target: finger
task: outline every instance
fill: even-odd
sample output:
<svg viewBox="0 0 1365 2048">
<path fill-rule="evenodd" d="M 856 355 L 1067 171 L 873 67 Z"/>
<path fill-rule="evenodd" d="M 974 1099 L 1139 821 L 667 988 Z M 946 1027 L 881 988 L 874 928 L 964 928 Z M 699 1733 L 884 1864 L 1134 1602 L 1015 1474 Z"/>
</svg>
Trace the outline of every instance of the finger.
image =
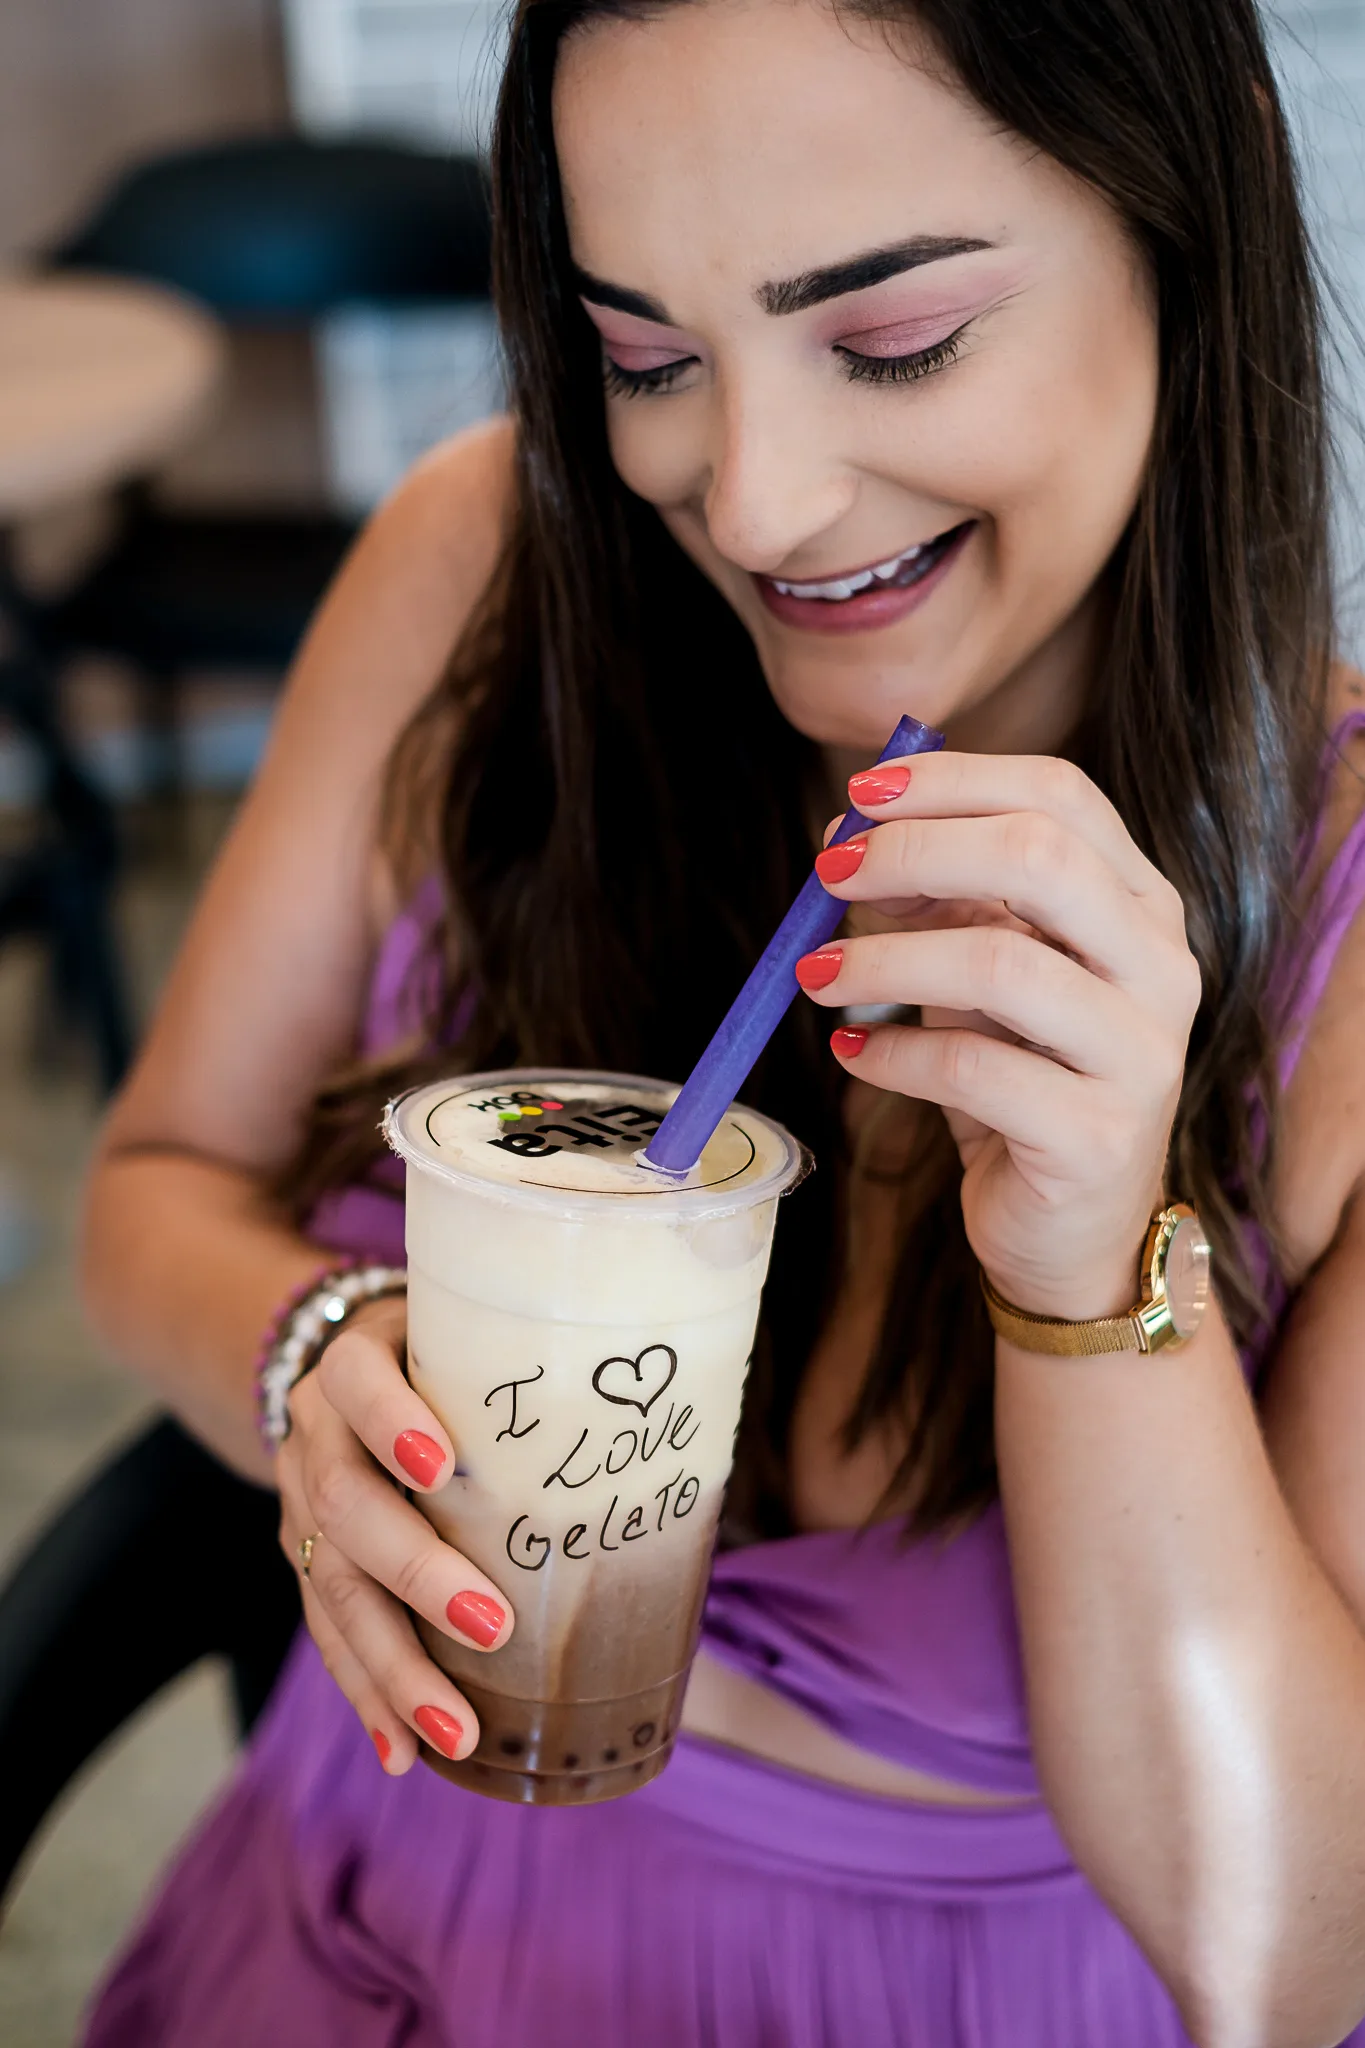
<svg viewBox="0 0 1365 2048">
<path fill-rule="evenodd" d="M 390 1776 L 404 1776 L 418 1757 L 417 1737 L 402 1716 L 388 1700 L 328 1616 L 309 1585 L 303 1585 L 303 1604 L 306 1623 L 328 1672 L 356 1712 L 374 1747 L 382 1768 Z"/>
<path fill-rule="evenodd" d="M 478 1719 L 466 1698 L 425 1653 L 408 1613 L 391 1595 L 360 1571 L 325 1536 L 315 1542 L 306 1594 L 339 1644 L 337 1680 L 359 1711 L 358 1699 L 383 1701 L 388 1711 L 386 1724 L 396 1714 L 407 1733 L 419 1735 L 454 1761 L 468 1756 L 478 1741 Z M 321 1635 L 318 1647 L 327 1655 Z"/>
<path fill-rule="evenodd" d="M 1049 756 L 982 755 L 941 751 L 871 769 L 861 801 L 857 775 L 849 783 L 850 800 L 874 823 L 897 818 L 987 817 L 1032 811 L 1046 816 L 1084 840 L 1134 894 L 1168 903 L 1178 893 L 1134 843 L 1118 811 L 1084 772 L 1072 762 Z M 889 787 L 883 778 L 891 768 L 905 769 L 908 778 L 902 790 L 888 800 L 871 800 L 877 789 Z"/>
<path fill-rule="evenodd" d="M 1118 991 L 1051 946 L 1016 928 L 985 925 L 928 931 L 876 934 L 826 947 L 796 963 L 797 978 L 815 1003 L 831 1007 L 895 1002 L 981 1014 L 1078 1071 L 1096 1075 L 1145 1075 L 1162 1095 L 1178 1075 L 1181 1046 Z"/>
<path fill-rule="evenodd" d="M 872 902 L 923 897 L 1005 902 L 1013 916 L 1042 930 L 1078 956 L 1087 966 L 1140 998 L 1146 1006 L 1167 1009 L 1178 990 L 1177 961 L 1190 958 L 1182 940 L 1178 949 L 1108 864 L 1080 838 L 1039 813 L 1018 813 L 996 818 L 893 821 L 816 859 L 823 886 L 840 899 Z"/>
<path fill-rule="evenodd" d="M 1045 1056 L 965 1028 L 937 1028 L 887 1025 L 838 1029 L 831 1038 L 832 1049 L 849 1072 L 873 1085 L 962 1112 L 1057 1171 L 1082 1170 L 1091 1178 L 1093 1147 L 1087 1142 L 1100 1124 L 1113 1092 L 1084 1077 L 1074 1075 Z M 1129 1135 L 1129 1121 L 1114 1115 L 1114 1136 Z"/>
<path fill-rule="evenodd" d="M 425 1491 L 448 1483 L 455 1466 L 455 1447 L 439 1420 L 411 1387 L 390 1344 L 369 1330 L 344 1330 L 328 1344 L 316 1369 L 316 1377 L 331 1406 L 401 1485 Z"/>
<path fill-rule="evenodd" d="M 442 1542 L 426 1520 L 376 1467 L 350 1428 L 317 1389 L 306 1413 L 301 1470 L 302 1489 L 313 1524 L 359 1569 L 446 1633 L 482 1651 L 500 1647 L 512 1632 L 513 1616 L 500 1590 L 461 1553 Z"/>
<path fill-rule="evenodd" d="M 417 1752 L 413 1734 L 325 1613 L 310 1586 L 311 1556 L 306 1570 L 301 1555 L 303 1536 L 315 1533 L 303 1527 L 307 1512 L 293 1479 L 281 1487 L 280 1544 L 291 1567 L 298 1575 L 305 1621 L 327 1669 L 357 1713 L 376 1750 L 381 1765 L 388 1775 L 403 1775 L 415 1760 Z"/>
</svg>

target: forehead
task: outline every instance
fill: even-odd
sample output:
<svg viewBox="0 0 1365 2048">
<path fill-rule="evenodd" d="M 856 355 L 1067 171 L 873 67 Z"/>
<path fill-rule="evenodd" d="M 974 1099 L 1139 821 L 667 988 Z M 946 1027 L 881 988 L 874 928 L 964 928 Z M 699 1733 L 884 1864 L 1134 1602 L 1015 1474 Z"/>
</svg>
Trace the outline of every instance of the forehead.
<svg viewBox="0 0 1365 2048">
<path fill-rule="evenodd" d="M 1008 240 L 1032 173 L 1027 151 L 936 69 L 930 52 L 906 33 L 894 49 L 881 28 L 837 16 L 822 0 L 680 0 L 647 20 L 603 17 L 572 36 L 561 53 L 555 84 L 555 132 L 574 258 L 586 269 L 675 302 L 687 290 L 729 285 L 748 291 L 760 280 L 921 232 Z"/>
</svg>

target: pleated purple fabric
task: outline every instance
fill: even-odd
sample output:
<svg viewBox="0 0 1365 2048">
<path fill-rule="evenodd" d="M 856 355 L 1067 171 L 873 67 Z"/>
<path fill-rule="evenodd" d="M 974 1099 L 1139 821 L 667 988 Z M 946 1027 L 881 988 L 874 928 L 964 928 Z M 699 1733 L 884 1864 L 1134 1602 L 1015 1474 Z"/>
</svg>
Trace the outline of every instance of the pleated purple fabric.
<svg viewBox="0 0 1365 2048">
<path fill-rule="evenodd" d="M 236 1777 L 182 1853 L 96 2003 L 86 2048 L 1165 2048 L 1188 2042 L 1169 1996 L 1127 1933 L 1072 1862 L 1041 1800 L 1032 1762 L 1004 1525 L 996 1509 L 950 1543 L 905 1544 L 897 1527 L 803 1535 L 718 1557 L 704 1623 L 707 1648 L 874 1753 L 1017 1803 L 992 1809 L 949 1808 L 856 1795 L 685 1736 L 663 1777 L 628 1798 L 582 1810 L 524 1810 L 479 1799 L 418 1768 L 399 1781 L 383 1776 L 364 1731 L 302 1637 Z M 1365 896 L 1365 818 L 1334 859 L 1285 977 L 1286 1079 L 1342 938 Z M 364 1037 L 371 1049 L 409 1033 L 418 1014 L 431 892 L 392 931 L 377 963 Z M 402 1258 L 401 1177 L 332 1198 L 314 1220 L 318 1241 L 394 1261 Z M 1365 728 L 1358 712 L 1336 737 Z"/>
<path fill-rule="evenodd" d="M 1041 1806 L 1022 1813 L 956 1812 L 849 1794 L 686 1738 L 660 1781 L 617 1803 L 573 1811 L 510 1808 L 463 1792 L 420 1768 L 391 1782 L 308 1641 L 301 1640 L 237 1780 L 193 1842 L 105 1992 L 87 2038 L 92 2048 L 531 2048 L 996 2048 L 1160 2048 L 1185 2041 L 1168 1998 L 1124 1931 L 1076 1872 Z"/>
</svg>

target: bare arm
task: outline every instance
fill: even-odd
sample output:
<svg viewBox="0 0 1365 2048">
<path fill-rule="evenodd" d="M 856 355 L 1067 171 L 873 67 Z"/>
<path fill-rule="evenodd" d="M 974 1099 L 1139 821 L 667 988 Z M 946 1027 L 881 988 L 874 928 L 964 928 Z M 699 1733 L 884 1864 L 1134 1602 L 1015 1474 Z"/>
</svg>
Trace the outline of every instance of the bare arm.
<svg viewBox="0 0 1365 2048">
<path fill-rule="evenodd" d="M 1361 1015 L 1365 1015 L 1365 924 L 1358 922 L 1338 961 L 1287 1102 L 1276 1200 L 1295 1272 L 1309 1276 L 1269 1372 L 1262 1416 L 1253 1411 L 1221 1319 L 1184 1352 L 1145 1361 L 1138 1376 L 1097 1360 L 1081 1371 L 999 1347 L 998 1436 L 1040 1767 L 1076 1855 L 1181 1991 L 1197 2039 L 1285 2047 L 1338 2040 L 1365 2007 L 1365 1567 L 1365 1203 L 1365 1095 L 1360 1078 Z"/>
<path fill-rule="evenodd" d="M 996 1438 L 1037 1760 L 1052 1811 L 1083 1869 L 1154 1960 L 1202 2048 L 1307 2048 L 1338 2039 L 1365 2010 L 1365 1673 L 1360 1324 L 1365 1305 L 1365 1239 L 1352 1196 L 1365 1168 L 1365 1115 L 1353 1114 L 1365 959 L 1332 1044 L 1319 1031 L 1291 1110 L 1301 1181 L 1280 1199 L 1297 1226 L 1296 1269 L 1316 1270 L 1275 1368 L 1270 1437 L 1286 1476 L 1282 1487 L 1220 1315 L 1186 1348 L 1153 1356 L 1062 1360 L 997 1344 Z M 1028 1309 L 1077 1320 L 1130 1307 L 1146 1218 L 1158 1194 L 1194 995 L 1180 907 L 1085 780 L 1063 764 L 945 754 L 917 759 L 907 793 L 883 805 L 856 872 L 833 892 L 904 916 L 902 931 L 846 941 L 818 1003 L 919 1002 L 928 1028 L 840 1033 L 835 1046 L 860 1078 L 944 1105 L 964 1158 L 963 1213 L 972 1246 L 1001 1294 Z M 961 904 L 962 926 L 923 928 L 915 903 Z M 995 925 L 969 917 L 996 905 Z"/>
<path fill-rule="evenodd" d="M 297 1144 L 303 1111 L 324 1072 L 353 1045 L 375 934 L 373 899 L 376 812 L 385 760 L 395 736 L 432 685 L 495 561 L 508 497 L 509 435 L 500 424 L 460 438 L 419 467 L 362 536 L 320 612 L 291 675 L 263 767 L 216 866 L 140 1058 L 108 1121 L 89 1186 L 83 1289 L 96 1327 L 126 1365 L 148 1378 L 191 1427 L 243 1473 L 268 1477 L 252 1421 L 251 1365 L 261 1332 L 280 1299 L 318 1264 L 318 1254 L 269 1210 L 260 1187 Z"/>
<path fill-rule="evenodd" d="M 1339 2039 L 1365 2007 L 1365 1960 L 1360 1937 L 1365 1883 L 1365 1638 L 1296 1528 L 1272 1469 L 1226 1328 L 1215 1314 L 1188 1349 L 1147 1359 L 1055 1360 L 997 1346 L 997 1432 L 1002 1486 L 1024 1645 L 1035 1752 L 1048 1799 L 1078 1861 L 1145 1947 L 1177 1996 L 1194 2037 L 1208 2048 L 1289 2048 Z M 1359 1251 L 1320 1274 L 1314 1295 L 1365 1310 L 1365 1264 Z"/>
</svg>

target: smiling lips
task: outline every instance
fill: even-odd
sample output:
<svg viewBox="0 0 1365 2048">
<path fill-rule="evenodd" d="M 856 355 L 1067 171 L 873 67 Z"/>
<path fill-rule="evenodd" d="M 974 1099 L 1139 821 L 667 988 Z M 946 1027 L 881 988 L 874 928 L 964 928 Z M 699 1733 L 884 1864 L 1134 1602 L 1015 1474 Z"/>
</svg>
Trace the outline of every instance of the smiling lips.
<svg viewBox="0 0 1365 2048">
<path fill-rule="evenodd" d="M 903 616 L 929 593 L 920 587 L 956 553 L 976 522 L 966 522 L 884 561 L 831 578 L 802 582 L 759 575 L 754 578 L 768 609 L 787 622 L 826 631 L 880 626 Z"/>
</svg>

